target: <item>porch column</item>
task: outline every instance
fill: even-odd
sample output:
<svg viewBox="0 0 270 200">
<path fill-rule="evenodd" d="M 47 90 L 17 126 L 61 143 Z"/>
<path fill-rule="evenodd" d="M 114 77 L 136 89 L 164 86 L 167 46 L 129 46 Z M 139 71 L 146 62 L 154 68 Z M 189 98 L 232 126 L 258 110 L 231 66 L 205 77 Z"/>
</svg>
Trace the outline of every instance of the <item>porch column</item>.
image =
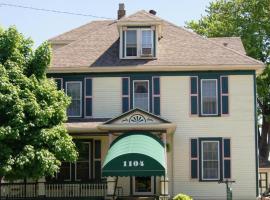
<svg viewBox="0 0 270 200">
<path fill-rule="evenodd" d="M 168 184 L 169 179 L 168 181 L 167 170 L 168 166 L 167 165 L 167 135 L 166 133 L 162 133 L 162 139 L 164 146 L 164 151 L 165 161 L 166 167 L 165 172 L 165 176 L 162 176 L 160 181 L 161 193 L 162 196 L 167 196 L 169 195 Z"/>
<path fill-rule="evenodd" d="M 45 177 L 43 177 L 38 180 L 37 188 L 38 186 L 37 192 L 37 196 L 45 196 L 45 180 L 46 182 Z"/>
<path fill-rule="evenodd" d="M 113 196 L 114 194 L 115 187 L 116 183 L 116 177 L 107 177 L 107 196 Z M 109 133 L 109 146 L 108 150 L 109 149 L 111 144 L 113 140 L 113 136 L 112 133 Z"/>
</svg>

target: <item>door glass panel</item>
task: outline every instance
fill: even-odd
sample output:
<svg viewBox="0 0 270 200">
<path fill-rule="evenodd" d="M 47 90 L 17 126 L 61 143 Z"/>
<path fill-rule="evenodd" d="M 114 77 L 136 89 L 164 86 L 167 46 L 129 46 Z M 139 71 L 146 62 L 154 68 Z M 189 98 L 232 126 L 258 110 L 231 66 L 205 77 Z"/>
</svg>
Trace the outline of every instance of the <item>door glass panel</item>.
<svg viewBox="0 0 270 200">
<path fill-rule="evenodd" d="M 135 177 L 135 192 L 142 192 L 146 193 L 145 192 L 149 193 L 152 192 L 151 181 L 151 177 Z"/>
</svg>

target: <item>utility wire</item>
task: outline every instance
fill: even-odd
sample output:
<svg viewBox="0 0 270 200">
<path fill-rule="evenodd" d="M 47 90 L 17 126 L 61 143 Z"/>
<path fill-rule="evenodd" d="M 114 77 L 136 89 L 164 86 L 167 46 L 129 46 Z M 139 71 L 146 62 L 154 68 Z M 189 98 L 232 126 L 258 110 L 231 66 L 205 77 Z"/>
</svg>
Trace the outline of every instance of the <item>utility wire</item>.
<svg viewBox="0 0 270 200">
<path fill-rule="evenodd" d="M 35 10 L 39 11 L 48 12 L 63 14 L 76 15 L 76 16 L 91 17 L 96 18 L 109 19 L 113 19 L 111 18 L 100 16 L 93 15 L 89 14 L 85 14 L 72 12 L 56 10 L 40 8 L 33 7 L 20 5 L 16 4 L 12 4 L 4 3 L 0 2 L 0 7 L 3 6 L 11 7 L 15 7 L 19 8 Z"/>
</svg>

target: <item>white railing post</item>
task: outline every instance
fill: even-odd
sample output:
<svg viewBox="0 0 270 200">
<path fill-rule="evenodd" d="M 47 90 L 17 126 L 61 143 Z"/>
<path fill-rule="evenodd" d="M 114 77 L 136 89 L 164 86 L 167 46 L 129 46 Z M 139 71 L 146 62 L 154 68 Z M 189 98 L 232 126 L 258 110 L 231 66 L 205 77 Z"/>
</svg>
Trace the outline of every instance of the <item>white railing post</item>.
<svg viewBox="0 0 270 200">
<path fill-rule="evenodd" d="M 44 196 L 45 196 L 45 177 L 43 177 L 38 180 L 37 189 L 38 187 L 37 192 L 37 196 L 41 197 Z"/>
</svg>

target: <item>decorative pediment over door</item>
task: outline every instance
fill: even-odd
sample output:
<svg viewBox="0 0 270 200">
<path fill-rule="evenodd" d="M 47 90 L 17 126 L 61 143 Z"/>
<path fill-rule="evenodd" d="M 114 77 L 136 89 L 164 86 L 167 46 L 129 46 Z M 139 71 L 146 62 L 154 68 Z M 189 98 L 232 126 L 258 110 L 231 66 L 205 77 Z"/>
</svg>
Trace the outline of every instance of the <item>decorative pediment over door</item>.
<svg viewBox="0 0 270 200">
<path fill-rule="evenodd" d="M 129 111 L 125 113 L 104 123 L 105 124 L 157 124 L 166 123 L 170 123 L 170 122 L 160 117 L 150 113 L 137 108 L 134 109 Z"/>
<path fill-rule="evenodd" d="M 175 124 L 172 123 L 158 116 L 140 109 L 136 108 L 134 109 L 129 111 L 102 124 L 98 126 L 101 130 L 114 131 L 122 131 L 139 130 L 143 130 L 164 131 L 168 133 L 169 132 L 174 132 L 175 128 L 176 128 Z"/>
</svg>

